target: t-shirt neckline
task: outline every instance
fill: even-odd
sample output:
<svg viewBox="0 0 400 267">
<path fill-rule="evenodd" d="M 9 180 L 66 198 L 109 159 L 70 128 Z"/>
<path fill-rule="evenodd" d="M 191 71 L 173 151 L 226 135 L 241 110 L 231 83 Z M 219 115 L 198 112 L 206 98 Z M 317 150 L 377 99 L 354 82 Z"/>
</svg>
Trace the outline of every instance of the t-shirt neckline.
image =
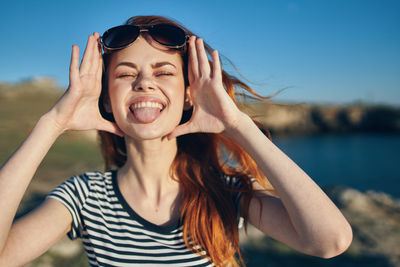
<svg viewBox="0 0 400 267">
<path fill-rule="evenodd" d="M 181 223 L 179 219 L 174 222 L 172 222 L 168 225 L 164 226 L 160 226 L 153 223 L 145 219 L 135 212 L 133 208 L 128 204 L 121 192 L 118 185 L 117 178 L 117 170 L 113 170 L 111 171 L 112 177 L 112 185 L 115 192 L 116 196 L 123 207 L 133 219 L 138 221 L 140 223 L 146 228 L 155 232 L 162 234 L 169 234 L 173 231 L 177 229 L 181 226 Z"/>
</svg>

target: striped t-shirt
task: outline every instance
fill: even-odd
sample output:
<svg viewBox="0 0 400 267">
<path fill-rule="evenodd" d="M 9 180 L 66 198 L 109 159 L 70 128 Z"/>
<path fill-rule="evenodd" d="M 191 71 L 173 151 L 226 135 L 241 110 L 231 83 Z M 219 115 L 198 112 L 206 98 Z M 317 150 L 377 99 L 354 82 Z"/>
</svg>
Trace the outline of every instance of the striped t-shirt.
<svg viewBox="0 0 400 267">
<path fill-rule="evenodd" d="M 72 226 L 68 236 L 71 240 L 81 237 L 89 262 L 90 266 L 160 266 L 164 265 L 175 266 L 214 266 L 208 259 L 190 251 L 183 242 L 182 225 L 180 221 L 168 226 L 158 226 L 146 220 L 136 213 L 128 204 L 122 195 L 118 187 L 116 171 L 109 171 L 104 173 L 96 172 L 89 172 L 71 178 L 60 185 L 47 196 L 56 199 L 66 206 L 72 215 Z M 240 197 L 240 193 L 234 193 L 233 197 L 237 208 Z M 226 178 L 226 183 L 238 186 L 237 182 L 232 179 Z"/>
</svg>

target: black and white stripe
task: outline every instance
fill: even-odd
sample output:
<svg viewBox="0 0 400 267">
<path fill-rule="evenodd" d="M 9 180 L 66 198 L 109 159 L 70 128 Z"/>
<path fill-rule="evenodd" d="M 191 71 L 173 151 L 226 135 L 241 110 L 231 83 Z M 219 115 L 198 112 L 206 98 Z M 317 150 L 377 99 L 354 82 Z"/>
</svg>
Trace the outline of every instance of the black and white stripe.
<svg viewBox="0 0 400 267">
<path fill-rule="evenodd" d="M 55 189 L 48 197 L 54 198 L 62 202 L 70 211 L 73 219 L 72 228 L 68 235 L 71 239 L 82 238 L 83 243 L 91 266 L 158 266 L 162 265 L 179 266 L 213 266 L 209 260 L 191 252 L 185 245 L 182 236 L 182 230 L 179 224 L 165 227 L 155 225 L 143 219 L 129 207 L 116 186 L 115 172 L 100 173 L 96 172 L 91 172 L 69 179 Z"/>
<path fill-rule="evenodd" d="M 170 226 L 159 226 L 151 223 L 139 216 L 127 203 L 119 190 L 116 180 L 116 171 L 110 171 L 105 173 L 93 172 L 88 172 L 82 175 L 73 177 L 63 183 L 51 192 L 48 197 L 57 199 L 67 207 L 72 216 L 72 227 L 68 235 L 70 239 L 81 238 L 91 266 L 202 266 L 214 266 L 208 259 L 192 252 L 185 245 L 182 235 L 182 227 L 179 221 Z M 234 197 L 235 204 L 239 202 L 240 194 Z M 235 181 L 226 179 L 228 185 Z"/>
</svg>

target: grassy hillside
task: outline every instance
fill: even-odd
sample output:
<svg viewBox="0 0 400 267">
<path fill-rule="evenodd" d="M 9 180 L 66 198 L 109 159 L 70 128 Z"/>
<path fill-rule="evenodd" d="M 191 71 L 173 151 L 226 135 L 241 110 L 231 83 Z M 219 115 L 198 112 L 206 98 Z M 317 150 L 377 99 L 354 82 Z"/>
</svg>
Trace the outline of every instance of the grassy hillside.
<svg viewBox="0 0 400 267">
<path fill-rule="evenodd" d="M 14 86 L 0 85 L 0 119 L 1 123 L 0 134 L 0 162 L 5 162 L 15 149 L 22 143 L 42 114 L 49 110 L 63 92 L 47 85 L 43 90 L 41 83 L 23 83 Z M 75 174 L 80 173 L 86 170 L 103 169 L 101 156 L 96 141 L 96 136 L 94 132 L 71 132 L 64 135 L 56 141 L 55 145 L 51 149 L 40 166 L 28 190 L 28 194 L 36 192 L 42 193 L 47 192 L 64 180 Z M 23 161 L 20 166 L 23 167 Z"/>
</svg>

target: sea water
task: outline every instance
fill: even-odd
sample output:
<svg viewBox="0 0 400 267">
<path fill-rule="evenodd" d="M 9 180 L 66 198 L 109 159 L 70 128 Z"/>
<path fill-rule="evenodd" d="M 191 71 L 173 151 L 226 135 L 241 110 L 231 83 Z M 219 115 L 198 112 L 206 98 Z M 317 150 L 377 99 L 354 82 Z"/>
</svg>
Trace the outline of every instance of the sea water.
<svg viewBox="0 0 400 267">
<path fill-rule="evenodd" d="M 314 181 L 321 186 L 338 185 L 348 186 L 362 191 L 371 190 L 388 193 L 396 198 L 400 199 L 400 134 L 361 133 L 359 134 L 333 135 L 320 135 L 288 137 L 273 137 L 273 142 L 298 164 L 303 170 L 307 172 Z"/>
</svg>

